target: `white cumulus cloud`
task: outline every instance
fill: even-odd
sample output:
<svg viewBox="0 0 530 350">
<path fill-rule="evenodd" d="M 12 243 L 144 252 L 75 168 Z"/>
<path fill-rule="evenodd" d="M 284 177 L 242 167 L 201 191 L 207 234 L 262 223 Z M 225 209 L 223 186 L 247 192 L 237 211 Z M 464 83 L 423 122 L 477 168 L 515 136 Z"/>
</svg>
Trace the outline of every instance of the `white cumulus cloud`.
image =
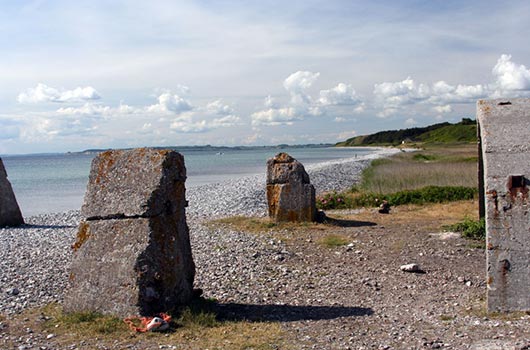
<svg viewBox="0 0 530 350">
<path fill-rule="evenodd" d="M 530 70 L 523 65 L 517 65 L 511 61 L 511 55 L 502 54 L 493 68 L 492 72 L 496 79 L 496 88 L 503 90 L 530 90 Z"/>
<path fill-rule="evenodd" d="M 433 106 L 433 110 L 439 113 L 449 113 L 452 109 L 451 104 L 460 103 L 473 103 L 482 98 L 495 98 L 509 96 L 517 97 L 530 95 L 530 70 L 523 65 L 519 65 L 511 61 L 511 55 L 501 55 L 492 71 L 493 78 L 490 83 L 470 85 L 463 84 L 451 85 L 444 81 L 439 81 L 432 84 L 418 83 L 409 77 L 402 81 L 394 82 L 383 82 L 374 86 L 374 99 L 377 105 L 382 109 L 377 115 L 381 117 L 386 117 L 397 112 L 406 105 L 415 104 L 427 104 Z"/>
<path fill-rule="evenodd" d="M 172 113 L 177 114 L 194 109 L 189 101 L 178 95 L 170 92 L 164 92 L 157 97 L 158 103 L 147 107 L 147 112 L 162 113 Z"/>
<path fill-rule="evenodd" d="M 266 125 L 272 126 L 281 125 L 291 125 L 293 121 L 302 119 L 302 117 L 296 112 L 295 108 L 289 107 L 279 108 L 274 109 L 272 108 L 256 112 L 251 115 L 252 123 L 253 126 Z"/>
<path fill-rule="evenodd" d="M 202 133 L 217 129 L 222 128 L 240 125 L 240 118 L 234 114 L 233 108 L 229 105 L 225 104 L 220 100 L 216 100 L 207 104 L 203 107 L 196 107 L 194 110 L 186 112 L 174 119 L 170 126 L 171 130 L 180 133 Z"/>
<path fill-rule="evenodd" d="M 451 106 L 452 105 L 444 105 L 442 106 L 437 106 L 433 107 L 433 110 L 439 113 L 451 113 L 453 110 Z"/>
<path fill-rule="evenodd" d="M 357 105 L 361 102 L 352 86 L 348 84 L 343 83 L 339 83 L 336 87 L 328 90 L 321 90 L 320 93 L 319 103 L 323 106 L 336 105 Z"/>
<path fill-rule="evenodd" d="M 54 102 L 58 103 L 65 102 L 70 102 L 94 100 L 100 99 L 100 95 L 94 88 L 89 86 L 85 87 L 78 87 L 72 90 L 59 90 L 41 83 L 40 83 L 34 88 L 29 88 L 18 95 L 17 100 L 20 103 L 37 103 Z"/>
<path fill-rule="evenodd" d="M 62 107 L 57 109 L 56 113 L 60 115 L 107 115 L 112 114 L 113 111 L 111 107 L 107 106 L 99 105 L 91 103 L 86 103 L 82 106 L 78 107 Z"/>
<path fill-rule="evenodd" d="M 255 126 L 266 125 L 270 126 L 285 125 L 291 125 L 296 121 L 300 121 L 310 117 L 327 116 L 335 107 L 354 106 L 353 113 L 359 113 L 364 110 L 365 105 L 357 95 L 353 87 L 349 84 L 341 83 L 330 89 L 324 90 L 320 90 L 319 97 L 315 99 L 306 92 L 313 85 L 321 74 L 307 71 L 298 71 L 288 76 L 284 81 L 283 85 L 290 97 L 289 102 L 282 104 L 279 103 L 270 96 L 266 97 L 264 103 L 264 109 L 255 112 L 251 115 L 252 125 Z"/>
<path fill-rule="evenodd" d="M 293 93 L 299 93 L 311 87 L 318 78 L 321 73 L 315 73 L 307 71 L 297 71 L 285 79 L 283 85 L 286 90 Z"/>
<path fill-rule="evenodd" d="M 228 105 L 224 104 L 223 104 L 221 100 L 216 100 L 212 102 L 211 102 L 206 105 L 206 110 L 211 113 L 218 115 L 230 115 L 234 113 L 234 111 L 232 107 Z"/>
<path fill-rule="evenodd" d="M 206 124 L 208 123 L 204 120 L 198 122 L 177 120 L 171 123 L 170 128 L 174 131 L 182 133 L 199 133 L 206 132 L 212 129 Z"/>
</svg>

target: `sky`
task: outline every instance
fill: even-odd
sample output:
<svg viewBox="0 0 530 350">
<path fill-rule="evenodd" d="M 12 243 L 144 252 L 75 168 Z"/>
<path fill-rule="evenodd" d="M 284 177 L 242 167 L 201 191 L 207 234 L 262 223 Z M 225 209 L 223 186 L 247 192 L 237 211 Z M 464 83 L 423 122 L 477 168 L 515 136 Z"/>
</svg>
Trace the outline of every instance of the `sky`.
<svg viewBox="0 0 530 350">
<path fill-rule="evenodd" d="M 121 148 L 150 146 L 211 145 L 221 146 L 324 143 L 334 143 L 358 135 L 475 117 L 477 99 L 530 97 L 530 1 L 389 0 L 385 1 L 332 0 L 276 1 L 199 0 L 195 1 L 135 0 L 92 1 L 40 0 L 0 0 L 0 154 L 12 154 L 78 151 L 91 148 Z"/>
</svg>

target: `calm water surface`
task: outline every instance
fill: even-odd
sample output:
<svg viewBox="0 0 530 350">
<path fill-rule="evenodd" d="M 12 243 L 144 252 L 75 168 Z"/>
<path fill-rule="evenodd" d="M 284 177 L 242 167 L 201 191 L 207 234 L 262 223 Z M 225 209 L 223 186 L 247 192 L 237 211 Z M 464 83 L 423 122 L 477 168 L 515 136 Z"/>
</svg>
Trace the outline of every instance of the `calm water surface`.
<svg viewBox="0 0 530 350">
<path fill-rule="evenodd" d="M 28 216 L 44 213 L 57 212 L 73 209 L 79 209 L 82 203 L 91 163 L 94 155 L 75 153 L 68 154 L 52 154 L 1 156 L 23 215 Z M 214 183 L 251 174 L 266 173 L 266 160 L 281 151 L 288 153 L 306 165 L 327 161 L 353 157 L 372 153 L 374 149 L 362 148 L 288 148 L 280 149 L 271 147 L 267 148 L 238 150 L 234 149 L 225 150 L 221 152 L 201 149 L 181 151 L 185 158 L 188 178 L 186 184 L 187 188 L 205 184 Z"/>
</svg>

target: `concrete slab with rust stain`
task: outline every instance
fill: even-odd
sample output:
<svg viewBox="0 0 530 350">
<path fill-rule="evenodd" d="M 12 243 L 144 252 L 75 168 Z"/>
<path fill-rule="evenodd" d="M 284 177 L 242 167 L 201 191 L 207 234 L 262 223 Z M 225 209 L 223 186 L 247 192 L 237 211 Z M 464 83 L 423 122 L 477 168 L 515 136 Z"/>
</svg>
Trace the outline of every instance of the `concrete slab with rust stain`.
<svg viewBox="0 0 530 350">
<path fill-rule="evenodd" d="M 489 311 L 530 311 L 530 223 L 528 189 L 530 185 L 530 99 L 500 99 L 498 100 L 482 100 L 477 103 L 477 119 L 479 127 L 483 173 L 484 193 L 487 239 L 487 265 L 488 307 Z"/>
</svg>

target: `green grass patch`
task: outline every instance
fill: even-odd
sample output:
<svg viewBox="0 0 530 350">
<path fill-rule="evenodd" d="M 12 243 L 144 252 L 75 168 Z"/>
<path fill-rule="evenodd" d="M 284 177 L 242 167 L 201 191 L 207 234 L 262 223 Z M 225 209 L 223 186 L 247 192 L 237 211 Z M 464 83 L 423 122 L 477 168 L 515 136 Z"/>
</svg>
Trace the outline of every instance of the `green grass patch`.
<svg viewBox="0 0 530 350">
<path fill-rule="evenodd" d="M 478 193 L 477 188 L 446 186 L 448 187 L 432 186 L 428 186 L 420 189 L 400 191 L 395 193 L 388 194 L 368 192 L 353 193 L 349 196 L 345 196 L 344 204 L 349 208 L 368 207 L 379 206 L 383 200 L 387 200 L 391 206 L 410 204 L 442 203 L 445 202 L 474 199 Z"/>
<path fill-rule="evenodd" d="M 456 232 L 460 232 L 463 237 L 471 239 L 484 241 L 486 237 L 485 221 L 484 217 L 479 220 L 474 220 L 467 218 L 460 222 L 449 226 L 448 229 Z"/>
<path fill-rule="evenodd" d="M 221 225 L 230 227 L 234 229 L 252 232 L 266 232 L 281 225 L 269 220 L 268 218 L 256 218 L 241 216 L 233 216 L 231 217 L 223 218 L 210 221 L 206 224 L 210 227 L 215 227 L 220 224 Z"/>
<path fill-rule="evenodd" d="M 376 159 L 361 173 L 361 182 L 352 186 L 350 190 L 340 193 L 333 192 L 322 195 L 317 198 L 317 208 L 322 209 L 338 209 L 379 206 L 383 200 L 387 200 L 390 205 L 437 203 L 474 199 L 478 193 L 477 166 L 477 145 L 465 144 L 455 144 L 447 145 L 429 144 L 420 152 L 401 152 L 389 158 Z"/>
<path fill-rule="evenodd" d="M 132 342 L 140 349 L 152 349 L 159 348 L 160 343 L 180 349 L 232 349 L 237 350 L 260 349 L 284 349 L 289 350 L 295 348 L 279 322 L 250 322 L 245 320 L 227 321 L 217 319 L 215 300 L 197 299 L 189 305 L 171 313 L 173 317 L 170 331 L 160 333 L 156 332 L 140 333 L 134 333 L 122 319 L 93 312 L 64 313 L 60 304 L 54 303 L 38 309 L 29 309 L 18 315 L 14 315 L 9 318 L 8 326 L 2 330 L 9 336 L 4 337 L 9 340 L 4 348 L 16 348 L 19 344 L 14 340 L 26 334 L 25 330 L 28 326 L 40 333 L 51 333 L 55 335 L 51 341 L 57 349 L 69 348 L 73 344 L 83 343 L 83 348 L 90 349 L 124 349 L 129 347 Z"/>
<path fill-rule="evenodd" d="M 219 326 L 221 324 L 217 319 L 217 315 L 214 311 L 215 300 L 199 298 L 194 300 L 187 306 L 179 310 L 178 313 L 179 317 L 176 321 L 179 325 L 190 328 L 213 327 Z"/>
<path fill-rule="evenodd" d="M 342 235 L 333 234 L 329 234 L 321 239 L 319 243 L 329 248 L 333 248 L 343 246 L 348 244 L 350 240 L 346 237 Z"/>
<path fill-rule="evenodd" d="M 119 332 L 124 332 L 128 330 L 127 325 L 120 319 L 116 317 L 104 315 L 96 312 L 85 312 L 63 313 L 60 307 L 55 304 L 53 304 L 47 307 L 47 310 L 51 318 L 45 322 L 45 328 L 52 329 L 57 325 L 58 325 L 72 331 L 82 331 L 87 334 L 100 335 L 110 335 Z"/>
<path fill-rule="evenodd" d="M 423 162 L 436 160 L 437 158 L 437 156 L 431 154 L 416 153 L 412 158 L 413 160 Z"/>
</svg>

